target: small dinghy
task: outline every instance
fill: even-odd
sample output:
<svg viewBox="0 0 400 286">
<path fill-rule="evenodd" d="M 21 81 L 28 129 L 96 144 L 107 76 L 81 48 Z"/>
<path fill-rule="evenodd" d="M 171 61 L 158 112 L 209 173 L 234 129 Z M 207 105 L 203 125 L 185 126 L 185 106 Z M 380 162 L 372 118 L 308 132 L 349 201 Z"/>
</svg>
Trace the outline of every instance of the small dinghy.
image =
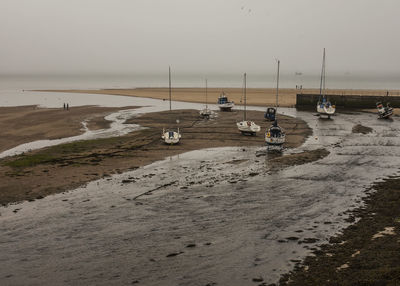
<svg viewBox="0 0 400 286">
<path fill-rule="evenodd" d="M 384 103 L 378 102 L 377 101 L 376 106 L 378 110 L 378 114 L 380 119 L 386 119 L 390 118 L 390 117 L 393 113 L 393 109 L 388 102 L 385 108 L 383 104 Z"/>
<path fill-rule="evenodd" d="M 282 149 L 285 142 L 286 136 L 285 138 L 285 133 L 282 128 L 278 125 L 278 121 L 275 117 L 273 124 L 266 130 L 265 137 L 265 142 L 268 146 L 267 149 L 270 150 L 270 148 L 277 148 L 280 150 Z M 277 73 L 277 79 L 276 100 L 276 105 L 275 112 L 276 114 L 278 108 L 279 88 L 279 76 L 280 62 L 278 59 L 277 66 L 278 64 Z"/>
<path fill-rule="evenodd" d="M 220 110 L 221 111 L 231 111 L 234 106 L 234 102 L 233 101 L 229 101 L 228 98 L 224 92 L 222 92 L 219 97 L 217 103 Z"/>
<path fill-rule="evenodd" d="M 244 75 L 244 87 L 243 92 L 244 102 L 244 106 L 243 121 L 239 122 L 237 122 L 237 126 L 240 132 L 244 135 L 256 135 L 256 132 L 258 132 L 261 130 L 260 126 L 256 124 L 252 121 L 247 120 L 246 113 L 246 103 L 247 99 L 246 94 L 246 72 Z"/>
<path fill-rule="evenodd" d="M 325 48 L 323 51 L 323 60 L 321 73 L 320 88 L 320 95 L 319 100 L 317 104 L 317 112 L 319 116 L 327 116 L 328 120 L 330 117 L 334 115 L 336 110 L 335 105 L 332 105 L 330 101 L 328 99 L 325 93 L 325 88 L 326 84 L 325 83 L 325 73 L 326 75 L 325 68 Z"/>
<path fill-rule="evenodd" d="M 181 136 L 179 128 L 175 129 L 171 128 L 163 128 L 162 135 L 161 133 L 161 138 L 164 142 L 166 144 L 172 145 L 177 144 L 179 143 Z M 171 70 L 169 66 L 169 103 L 170 111 L 172 110 L 171 103 Z M 176 120 L 177 123 L 179 123 L 179 120 Z"/>
<path fill-rule="evenodd" d="M 207 119 L 211 117 L 212 113 L 211 109 L 208 108 L 208 100 L 207 83 L 207 78 L 206 80 L 206 87 L 205 91 L 206 99 L 206 104 L 204 109 L 200 110 L 200 116 Z"/>
</svg>

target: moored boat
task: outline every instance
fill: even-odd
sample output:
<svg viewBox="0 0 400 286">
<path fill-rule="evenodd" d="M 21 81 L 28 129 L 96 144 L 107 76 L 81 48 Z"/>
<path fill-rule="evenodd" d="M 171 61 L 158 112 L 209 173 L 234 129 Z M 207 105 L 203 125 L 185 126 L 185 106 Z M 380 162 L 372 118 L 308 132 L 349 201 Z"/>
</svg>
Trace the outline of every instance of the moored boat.
<svg viewBox="0 0 400 286">
<path fill-rule="evenodd" d="M 247 105 L 246 85 L 246 72 L 244 75 L 244 87 L 243 92 L 244 102 L 244 106 L 243 119 L 241 122 L 237 122 L 237 126 L 240 132 L 245 135 L 254 135 L 261 130 L 260 126 L 256 124 L 252 121 L 247 120 L 246 103 Z"/>
<path fill-rule="evenodd" d="M 234 106 L 234 102 L 233 101 L 229 101 L 227 95 L 223 92 L 222 92 L 219 97 L 217 103 L 220 110 L 221 111 L 231 111 Z"/>
<path fill-rule="evenodd" d="M 273 147 L 277 147 L 280 149 L 282 149 L 284 142 L 285 144 L 286 136 L 284 131 L 278 124 L 278 122 L 274 115 L 274 121 L 272 125 L 266 130 L 265 135 L 265 143 L 267 144 L 268 148 Z M 276 98 L 276 102 L 275 113 L 276 113 L 278 109 L 279 89 L 279 78 L 280 62 L 278 59 L 277 64 L 277 79 Z"/>
<path fill-rule="evenodd" d="M 378 110 L 378 114 L 380 119 L 386 119 L 390 118 L 393 114 L 393 109 L 388 102 L 385 108 L 382 102 L 378 102 L 377 101 L 376 106 Z"/>
<path fill-rule="evenodd" d="M 207 83 L 207 78 L 205 81 L 206 86 L 205 91 L 206 100 L 206 104 L 204 109 L 200 110 L 200 112 L 199 112 L 201 117 L 205 118 L 209 118 L 212 114 L 211 108 L 210 110 L 208 107 L 208 100 Z"/>
<path fill-rule="evenodd" d="M 335 114 L 336 109 L 335 105 L 331 104 L 325 93 L 326 83 L 325 60 L 326 62 L 325 49 L 324 47 L 323 54 L 323 60 L 321 73 L 320 88 L 320 95 L 319 100 L 317 104 L 317 112 L 319 116 L 326 116 L 329 118 Z"/>
<path fill-rule="evenodd" d="M 163 128 L 162 135 L 161 133 L 161 138 L 164 142 L 166 144 L 172 145 L 177 144 L 179 143 L 181 136 L 181 134 L 179 128 L 175 129 L 176 128 Z M 172 103 L 171 97 L 172 99 L 171 92 L 171 70 L 169 66 L 169 103 L 170 113 L 172 109 Z M 178 119 L 177 122 L 179 122 Z"/>
</svg>

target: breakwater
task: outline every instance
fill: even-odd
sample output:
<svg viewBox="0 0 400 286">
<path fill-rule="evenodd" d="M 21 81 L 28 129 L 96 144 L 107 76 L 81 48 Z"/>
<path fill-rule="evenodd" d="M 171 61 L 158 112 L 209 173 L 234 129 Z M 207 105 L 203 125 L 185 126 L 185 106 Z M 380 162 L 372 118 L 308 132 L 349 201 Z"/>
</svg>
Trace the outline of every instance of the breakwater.
<svg viewBox="0 0 400 286">
<path fill-rule="evenodd" d="M 348 108 L 376 108 L 376 102 L 380 101 L 386 104 L 388 101 L 392 107 L 400 108 L 400 96 L 377 96 L 355 95 L 346 95 L 328 94 L 327 96 L 332 103 L 339 107 Z M 296 94 L 296 107 L 301 108 L 314 107 L 317 103 L 319 98 L 319 94 Z"/>
</svg>

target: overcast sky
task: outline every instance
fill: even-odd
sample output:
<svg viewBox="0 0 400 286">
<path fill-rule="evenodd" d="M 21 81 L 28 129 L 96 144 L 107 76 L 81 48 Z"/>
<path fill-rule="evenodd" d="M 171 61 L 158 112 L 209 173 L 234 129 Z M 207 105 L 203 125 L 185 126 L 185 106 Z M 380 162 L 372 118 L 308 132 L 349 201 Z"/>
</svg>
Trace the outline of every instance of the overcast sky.
<svg viewBox="0 0 400 286">
<path fill-rule="evenodd" d="M 89 72 L 119 73 L 132 72 L 165 72 L 167 66 L 172 65 L 175 70 L 191 72 L 269 72 L 275 70 L 275 58 L 279 58 L 285 71 L 319 72 L 323 47 L 327 49 L 327 72 L 332 73 L 357 73 L 368 72 L 400 74 L 399 54 L 400 50 L 400 1 L 395 0 L 191 0 L 0 0 L 0 73 L 45 73 L 49 72 L 64 73 Z"/>
</svg>

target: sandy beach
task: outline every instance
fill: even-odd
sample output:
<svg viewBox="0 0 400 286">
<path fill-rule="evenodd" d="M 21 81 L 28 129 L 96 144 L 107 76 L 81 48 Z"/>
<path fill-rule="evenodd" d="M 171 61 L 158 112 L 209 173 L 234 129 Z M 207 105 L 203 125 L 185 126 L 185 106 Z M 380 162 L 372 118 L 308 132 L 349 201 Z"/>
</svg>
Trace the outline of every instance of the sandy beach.
<svg viewBox="0 0 400 286">
<path fill-rule="evenodd" d="M 40 198 L 46 195 L 74 188 L 93 180 L 116 173 L 134 169 L 164 158 L 189 151 L 213 147 L 236 146 L 264 146 L 264 131 L 271 123 L 263 120 L 263 112 L 249 111 L 247 116 L 261 125 L 263 131 L 255 136 L 244 136 L 239 133 L 235 123 L 243 115 L 239 111 L 219 113 L 217 118 L 208 121 L 200 118 L 197 110 L 178 110 L 180 111 L 151 113 L 135 118 L 130 119 L 127 123 L 136 123 L 149 129 L 133 132 L 125 136 L 102 139 L 82 141 L 59 145 L 35 151 L 22 155 L 1 160 L 0 173 L 0 203 L 5 204 L 23 200 Z M 312 132 L 304 121 L 279 115 L 280 125 L 287 131 L 287 148 L 299 147 Z M 64 129 L 60 124 L 46 122 L 39 130 L 48 130 L 47 136 L 58 136 L 74 134 L 80 132 L 81 127 L 78 121 L 101 112 L 110 112 L 109 108 L 83 107 L 70 112 L 75 120 L 75 125 L 71 124 L 64 134 L 53 135 L 54 130 Z M 181 123 L 182 140 L 178 146 L 167 146 L 161 141 L 160 136 L 163 127 L 169 127 L 164 122 L 174 122 L 177 117 Z M 64 121 L 64 112 L 57 110 L 43 110 L 35 111 L 32 107 L 10 108 L 14 116 L 39 113 L 38 120 L 43 120 L 47 118 L 46 111 L 51 116 L 59 117 L 58 113 L 62 114 L 60 120 Z M 45 137 L 33 128 L 29 140 L 35 140 Z M 14 126 L 3 124 L 4 134 L 9 134 L 14 131 Z M 3 139 L 1 149 L 6 149 L 8 145 Z M 105 122 L 100 121 L 95 127 L 104 126 Z M 29 123 L 36 127 L 35 120 L 31 119 Z"/>
<path fill-rule="evenodd" d="M 92 94 L 106 94 L 126 96 L 144 97 L 164 100 L 168 100 L 168 88 L 136 88 L 134 89 L 112 89 L 90 90 L 81 90 L 77 89 L 65 90 L 42 90 L 40 91 L 55 92 L 89 93 Z M 271 106 L 276 104 L 276 88 L 247 88 L 247 104 L 257 106 Z M 173 88 L 172 91 L 173 100 L 179 101 L 205 103 L 205 88 Z M 279 106 L 286 107 L 294 107 L 296 103 L 296 93 L 314 94 L 319 94 L 319 89 L 306 89 L 284 88 L 279 88 Z M 222 91 L 225 92 L 229 99 L 234 101 L 237 105 L 241 104 L 241 100 L 243 92 L 242 88 L 208 88 L 208 103 L 214 104 Z M 382 96 L 386 95 L 386 90 L 351 89 L 350 89 L 327 89 L 325 93 L 329 94 Z M 400 91 L 396 90 L 391 90 L 389 95 L 399 95 Z"/>
</svg>

